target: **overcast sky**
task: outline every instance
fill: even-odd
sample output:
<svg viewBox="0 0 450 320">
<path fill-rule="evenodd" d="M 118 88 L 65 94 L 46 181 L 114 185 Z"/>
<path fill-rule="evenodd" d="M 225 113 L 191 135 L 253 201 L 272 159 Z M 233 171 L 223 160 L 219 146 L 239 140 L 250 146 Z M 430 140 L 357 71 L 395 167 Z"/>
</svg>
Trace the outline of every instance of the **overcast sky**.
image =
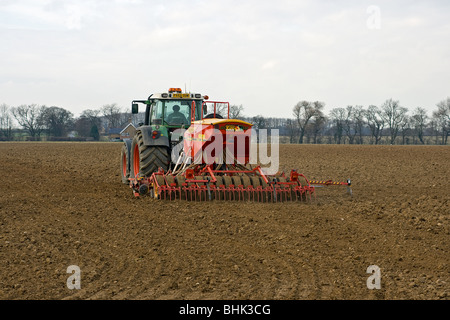
<svg viewBox="0 0 450 320">
<path fill-rule="evenodd" d="M 167 91 L 172 86 L 209 95 L 211 99 L 244 106 L 246 115 L 291 117 L 294 105 L 301 100 L 318 100 L 326 103 L 326 110 L 349 105 L 380 105 L 387 99 L 392 98 L 411 110 L 420 106 L 432 111 L 437 103 L 450 95 L 450 1 L 373 1 L 291 0 L 266 1 L 258 0 L 222 1 L 70 0 L 0 0 L 0 102 L 13 106 L 33 103 L 66 108 L 77 115 L 84 109 L 96 109 L 105 104 L 116 103 L 129 109 L 133 99 L 146 99 L 150 93 Z"/>
</svg>

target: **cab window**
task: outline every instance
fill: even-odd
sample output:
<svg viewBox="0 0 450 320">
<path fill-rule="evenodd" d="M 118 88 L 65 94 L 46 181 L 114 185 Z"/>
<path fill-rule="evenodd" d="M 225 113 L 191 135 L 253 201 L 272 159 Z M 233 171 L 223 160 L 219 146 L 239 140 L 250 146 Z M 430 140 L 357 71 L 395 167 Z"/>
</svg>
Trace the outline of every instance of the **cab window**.
<svg viewBox="0 0 450 320">
<path fill-rule="evenodd" d="M 190 125 L 190 114 L 191 106 L 188 101 L 165 101 L 165 121 L 170 125 Z"/>
<path fill-rule="evenodd" d="M 191 112 L 192 100 L 153 100 L 152 105 L 150 116 L 150 123 L 156 125 L 156 124 L 160 125 L 164 124 L 173 126 L 190 125 L 191 123 Z M 202 100 L 194 100 L 196 104 L 196 109 L 195 120 L 200 120 L 201 116 Z"/>
<path fill-rule="evenodd" d="M 150 116 L 151 122 L 151 124 L 156 125 L 161 125 L 162 123 L 163 116 L 162 114 L 163 106 L 162 101 L 154 101 L 151 106 L 152 107 Z"/>
</svg>

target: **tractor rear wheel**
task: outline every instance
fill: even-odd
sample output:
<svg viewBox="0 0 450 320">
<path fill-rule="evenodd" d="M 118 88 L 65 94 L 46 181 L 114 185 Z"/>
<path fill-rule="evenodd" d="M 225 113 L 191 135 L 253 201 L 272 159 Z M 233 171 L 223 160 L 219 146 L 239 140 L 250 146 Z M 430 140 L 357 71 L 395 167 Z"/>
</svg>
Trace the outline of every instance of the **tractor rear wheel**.
<svg viewBox="0 0 450 320">
<path fill-rule="evenodd" d="M 165 172 L 169 169 L 170 163 L 170 154 L 168 148 L 163 146 L 145 146 L 141 132 L 137 132 L 133 140 L 131 149 L 130 176 L 134 178 L 138 173 L 142 177 L 149 177 L 161 167 Z"/>
</svg>

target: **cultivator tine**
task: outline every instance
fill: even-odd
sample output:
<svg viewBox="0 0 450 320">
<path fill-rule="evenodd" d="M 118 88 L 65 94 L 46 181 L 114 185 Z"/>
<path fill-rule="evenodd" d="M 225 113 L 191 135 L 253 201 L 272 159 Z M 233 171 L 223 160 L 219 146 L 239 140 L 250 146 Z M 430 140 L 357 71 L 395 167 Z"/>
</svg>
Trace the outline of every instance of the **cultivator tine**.
<svg viewBox="0 0 450 320">
<path fill-rule="evenodd" d="M 201 201 L 205 200 L 206 202 L 208 191 L 207 193 L 208 189 L 209 185 L 207 186 L 200 186 L 200 201 Z"/>
<path fill-rule="evenodd" d="M 280 188 L 275 188 L 276 190 L 275 202 L 284 202 L 283 195 L 283 190 Z"/>
<path fill-rule="evenodd" d="M 230 200 L 233 200 L 234 202 L 235 198 L 235 192 L 234 185 L 229 185 L 228 189 L 228 193 Z"/>
<path fill-rule="evenodd" d="M 193 192 L 194 194 L 195 201 L 201 201 L 202 197 L 202 190 L 199 188 L 194 188 Z"/>
<path fill-rule="evenodd" d="M 209 182 L 207 185 L 208 198 L 210 202 L 212 199 L 210 187 Z"/>
<path fill-rule="evenodd" d="M 186 188 L 185 186 L 181 186 L 180 189 L 180 199 L 183 200 L 187 200 L 187 193 Z"/>
<path fill-rule="evenodd" d="M 244 201 L 243 188 L 244 187 L 240 185 L 238 186 L 236 187 L 238 188 L 235 188 L 238 200 L 239 201 Z"/>
<path fill-rule="evenodd" d="M 263 201 L 268 202 L 269 202 L 273 201 L 273 197 L 270 195 L 272 195 L 272 191 L 268 185 L 265 189 L 264 187 L 264 196 Z"/>
<path fill-rule="evenodd" d="M 239 201 L 243 201 L 244 200 L 243 187 L 244 186 L 240 185 L 237 187 L 238 199 Z"/>
<path fill-rule="evenodd" d="M 216 186 L 214 191 L 215 195 L 215 199 L 220 200 L 221 200 L 220 190 L 220 186 Z"/>
<path fill-rule="evenodd" d="M 219 196 L 218 199 L 221 200 L 225 200 L 225 192 L 224 190 L 225 186 L 223 185 L 219 185 L 217 191 Z"/>
<path fill-rule="evenodd" d="M 292 201 L 291 197 L 291 193 L 290 188 L 285 188 L 284 193 L 284 194 L 286 201 L 290 200 Z"/>
<path fill-rule="evenodd" d="M 260 186 L 258 186 L 255 191 L 255 192 L 257 196 L 258 202 L 262 202 L 262 187 Z"/>
<path fill-rule="evenodd" d="M 201 186 L 198 186 L 196 189 L 198 197 L 197 199 L 201 202 L 203 198 L 203 190 Z"/>
<path fill-rule="evenodd" d="M 250 190 L 249 191 L 249 196 L 252 195 L 252 199 L 254 203 L 255 200 L 255 188 L 254 190 L 253 186 L 249 186 Z"/>
</svg>

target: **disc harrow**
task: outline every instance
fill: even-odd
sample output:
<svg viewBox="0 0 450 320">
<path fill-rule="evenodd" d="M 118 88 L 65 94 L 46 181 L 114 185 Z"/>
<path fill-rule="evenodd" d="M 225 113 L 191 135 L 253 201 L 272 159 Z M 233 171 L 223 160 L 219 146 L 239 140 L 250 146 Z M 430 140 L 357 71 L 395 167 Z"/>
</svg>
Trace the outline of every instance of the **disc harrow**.
<svg viewBox="0 0 450 320">
<path fill-rule="evenodd" d="M 316 188 L 320 185 L 345 185 L 350 187 L 351 182 L 341 183 L 330 181 L 310 181 L 304 175 L 292 170 L 289 175 L 282 173 L 274 175 L 265 175 L 260 167 L 252 169 L 233 168 L 229 170 L 217 170 L 211 165 L 196 170 L 188 169 L 176 175 L 170 172 L 165 172 L 161 169 L 148 178 L 142 178 L 130 179 L 130 185 L 136 197 L 151 195 L 152 198 L 164 200 L 209 201 L 215 201 L 219 200 L 226 201 L 274 202 L 305 201 L 312 201 L 316 195 Z"/>
</svg>

